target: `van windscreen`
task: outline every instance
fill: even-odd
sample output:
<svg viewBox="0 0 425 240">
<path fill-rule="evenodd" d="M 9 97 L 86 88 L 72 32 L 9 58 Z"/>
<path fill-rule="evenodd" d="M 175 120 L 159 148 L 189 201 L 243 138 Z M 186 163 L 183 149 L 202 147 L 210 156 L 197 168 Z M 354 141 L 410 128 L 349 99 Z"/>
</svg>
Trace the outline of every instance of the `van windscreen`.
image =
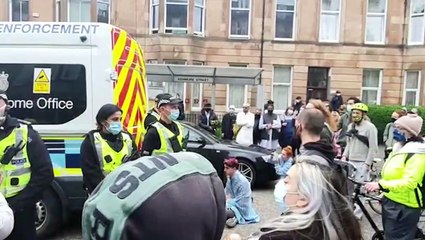
<svg viewBox="0 0 425 240">
<path fill-rule="evenodd" d="M 44 125 L 51 124 L 63 124 L 74 119 L 83 113 L 86 109 L 87 105 L 86 82 L 86 71 L 84 65 L 74 64 L 6 64 L 0 63 L 0 90 L 5 78 L 10 83 L 7 91 L 8 101 L 11 108 L 9 112 L 11 116 L 21 119 L 29 121 L 33 124 L 40 124 Z"/>
</svg>

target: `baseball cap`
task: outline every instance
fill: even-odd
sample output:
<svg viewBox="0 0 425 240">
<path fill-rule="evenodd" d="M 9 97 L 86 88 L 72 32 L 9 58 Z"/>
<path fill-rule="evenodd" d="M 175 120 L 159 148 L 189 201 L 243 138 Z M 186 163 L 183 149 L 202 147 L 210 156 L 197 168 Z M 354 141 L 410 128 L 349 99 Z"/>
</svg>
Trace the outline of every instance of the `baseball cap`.
<svg viewBox="0 0 425 240">
<path fill-rule="evenodd" d="M 189 152 L 179 152 L 153 157 L 143 157 L 133 161 L 125 163 L 106 176 L 85 203 L 83 211 L 82 222 L 83 239 L 108 239 L 145 240 L 156 239 L 179 240 L 221 240 L 226 218 L 225 213 L 225 204 L 226 200 L 224 192 L 223 184 L 212 164 L 205 158 L 197 153 Z"/>
<path fill-rule="evenodd" d="M 163 93 L 165 94 L 160 94 L 155 98 L 155 102 L 157 102 L 157 107 L 159 107 L 163 105 L 170 104 L 178 104 L 182 102 L 183 101 L 179 98 L 168 93 Z"/>
</svg>

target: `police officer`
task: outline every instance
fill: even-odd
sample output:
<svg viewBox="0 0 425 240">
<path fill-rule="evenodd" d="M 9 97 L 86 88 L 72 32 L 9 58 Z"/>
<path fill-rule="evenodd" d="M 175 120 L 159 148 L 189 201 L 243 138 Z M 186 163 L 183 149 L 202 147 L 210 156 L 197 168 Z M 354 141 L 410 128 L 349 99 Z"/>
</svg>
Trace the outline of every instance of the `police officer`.
<svg viewBox="0 0 425 240">
<path fill-rule="evenodd" d="M 142 147 L 142 155 L 160 155 L 165 153 L 178 152 L 183 151 L 188 135 L 182 125 L 176 121 L 180 115 L 179 106 L 181 99 L 174 97 L 169 94 L 162 94 L 158 99 L 157 109 L 158 109 L 160 116 L 160 120 L 150 125 L 144 138 L 144 141 Z"/>
<path fill-rule="evenodd" d="M 161 93 L 163 94 L 158 94 L 155 98 L 155 106 L 151 109 L 148 112 L 146 118 L 145 116 L 144 125 L 144 129 L 148 129 L 149 126 L 154 123 L 160 120 L 160 115 L 157 107 L 159 99 L 161 99 L 166 96 L 169 95 L 169 97 L 173 97 L 170 94 L 166 93 Z"/>
<path fill-rule="evenodd" d="M 8 98 L 4 92 L 0 92 L 0 170 L 1 178 L 0 190 L 6 199 L 13 211 L 15 220 L 13 230 L 7 239 L 36 239 L 35 215 L 36 211 L 35 205 L 37 201 L 41 200 L 43 191 L 47 189 L 53 180 L 53 170 L 49 154 L 45 145 L 38 133 L 32 128 L 30 124 L 12 117 L 7 114 L 9 107 L 7 104 Z"/>
<path fill-rule="evenodd" d="M 89 132 L 82 143 L 80 151 L 82 162 L 82 167 L 84 186 L 88 192 L 90 194 L 104 178 L 108 174 L 113 171 L 116 167 L 120 166 L 123 162 L 136 159 L 140 157 L 137 147 L 130 134 L 122 129 L 122 111 L 118 106 L 111 104 L 107 104 L 102 106 L 96 116 L 97 129 Z"/>
</svg>

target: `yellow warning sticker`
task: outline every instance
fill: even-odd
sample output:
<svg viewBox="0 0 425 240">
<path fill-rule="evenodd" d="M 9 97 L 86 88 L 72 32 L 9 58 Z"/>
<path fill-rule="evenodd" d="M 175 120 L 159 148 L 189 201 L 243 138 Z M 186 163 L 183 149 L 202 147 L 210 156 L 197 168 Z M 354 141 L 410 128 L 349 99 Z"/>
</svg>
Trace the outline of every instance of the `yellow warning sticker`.
<svg viewBox="0 0 425 240">
<path fill-rule="evenodd" d="M 50 94 L 51 88 L 51 69 L 49 68 L 34 68 L 34 73 L 33 92 L 35 94 Z"/>
</svg>

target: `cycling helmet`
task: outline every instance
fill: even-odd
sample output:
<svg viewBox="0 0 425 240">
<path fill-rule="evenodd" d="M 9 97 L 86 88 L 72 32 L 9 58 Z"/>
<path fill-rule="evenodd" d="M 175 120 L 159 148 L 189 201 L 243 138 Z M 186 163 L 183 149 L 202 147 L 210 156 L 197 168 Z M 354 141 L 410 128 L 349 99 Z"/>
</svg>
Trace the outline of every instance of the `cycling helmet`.
<svg viewBox="0 0 425 240">
<path fill-rule="evenodd" d="M 362 103 L 357 103 L 353 105 L 352 110 L 357 110 L 367 113 L 368 111 L 368 106 L 366 104 Z"/>
</svg>

